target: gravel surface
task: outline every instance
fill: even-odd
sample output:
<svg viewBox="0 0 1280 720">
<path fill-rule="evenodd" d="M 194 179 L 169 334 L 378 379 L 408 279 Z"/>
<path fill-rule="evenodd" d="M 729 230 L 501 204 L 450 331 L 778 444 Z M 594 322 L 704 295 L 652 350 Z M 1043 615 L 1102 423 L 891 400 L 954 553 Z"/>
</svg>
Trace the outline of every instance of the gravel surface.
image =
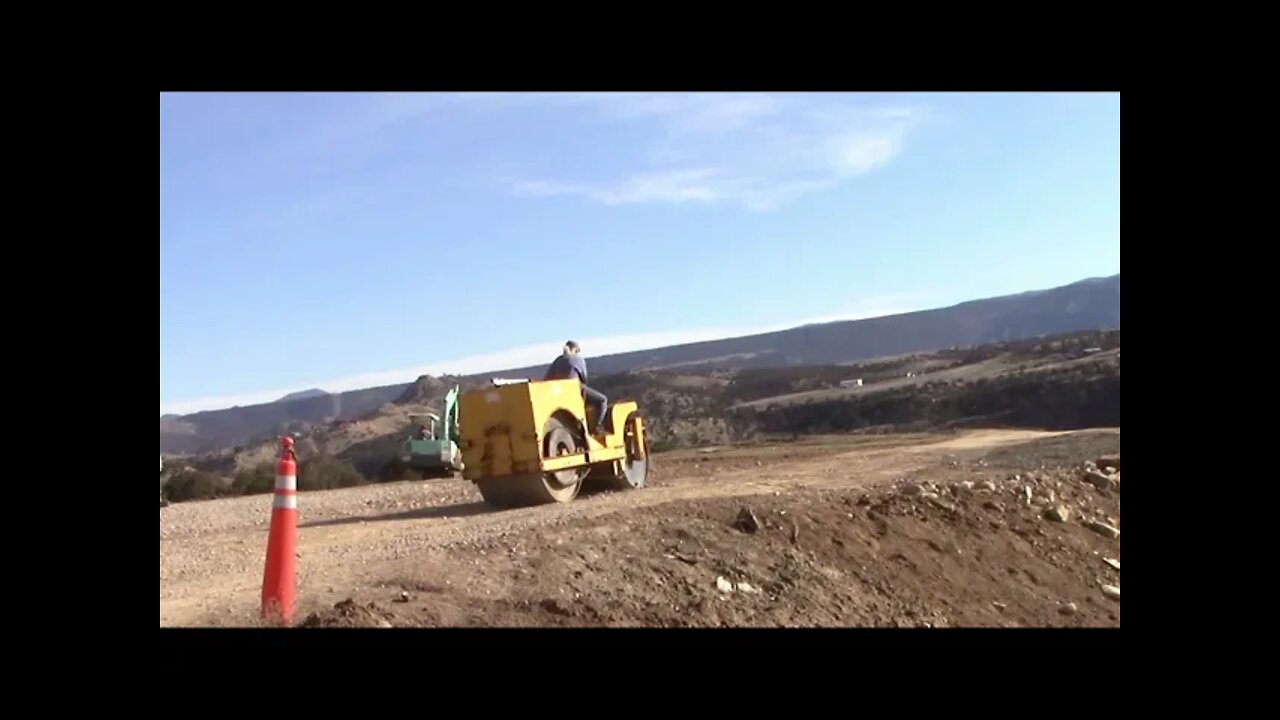
<svg viewBox="0 0 1280 720">
<path fill-rule="evenodd" d="M 663 532 L 707 533 L 706 518 L 727 512 L 721 553 L 733 556 L 732 543 L 754 538 L 774 549 L 756 557 L 763 567 L 744 577 L 721 573 L 727 581 L 766 591 L 720 593 L 712 575 L 709 598 L 780 598 L 766 560 L 779 550 L 823 541 L 825 523 L 855 510 L 865 519 L 868 506 L 909 485 L 919 489 L 905 517 L 981 517 L 984 529 L 995 523 L 1034 554 L 1062 563 L 1067 551 L 1036 535 L 1025 541 L 1009 512 L 1027 515 L 1037 527 L 1112 545 L 1105 556 L 1119 560 L 1119 541 L 1086 528 L 1089 521 L 1119 524 L 1119 492 L 1085 484 L 1081 465 L 1049 472 L 1040 468 L 1112 454 L 1118 459 L 1119 432 L 1045 434 L 1017 431 L 985 431 L 924 438 L 845 438 L 801 445 L 780 444 L 656 455 L 649 486 L 641 491 L 583 496 L 569 504 L 498 512 L 485 506 L 471 484 L 461 480 L 416 481 L 300 495 L 299 610 L 315 624 L 470 625 L 513 624 L 676 624 L 701 618 L 708 623 L 861 624 L 939 623 L 906 615 L 910 602 L 858 605 L 858 594 L 814 568 L 812 597 L 790 594 L 792 604 L 692 614 L 684 590 L 667 586 Z M 161 509 L 161 625 L 231 626 L 255 624 L 270 506 L 270 495 L 170 505 Z M 1119 602 L 1101 594 L 1099 580 L 1118 587 L 1118 572 L 1091 554 L 1087 596 L 1062 590 L 1045 616 L 1060 624 L 1118 623 Z M 1039 615 L 1008 598 L 982 599 L 984 611 L 996 612 L 992 601 L 1014 606 L 1014 614 L 980 616 L 994 622 L 1038 622 Z M 945 600 L 948 585 L 921 584 L 914 603 L 929 605 Z M 748 498 L 760 526 L 754 534 L 735 529 Z M 940 547 L 964 544 L 968 523 L 933 538 Z M 903 564 L 888 557 L 862 557 L 856 562 L 883 570 Z M 592 611 L 557 606 L 570 587 L 586 604 Z M 1042 501 L 1053 491 L 1053 505 L 1029 505 L 1020 497 L 1029 483 Z M 1059 506 L 1068 510 L 1064 523 L 1045 520 L 1043 514 Z M 1089 597 L 1105 602 L 1106 612 L 1092 613 Z M 781 522 L 787 511 L 811 519 Z M 1079 612 L 1059 612 L 1066 602 L 1074 602 Z M 685 608 L 674 614 L 654 608 L 667 605 Z M 894 529 L 919 534 L 903 520 Z M 874 581 L 891 587 L 891 574 Z M 999 467 L 985 459 L 998 451 Z M 1007 468 L 1024 468 L 1018 480 Z M 953 619 L 969 615 L 937 611 Z M 392 602 L 395 609 L 368 609 Z M 583 562 L 580 553 L 601 557 Z"/>
</svg>

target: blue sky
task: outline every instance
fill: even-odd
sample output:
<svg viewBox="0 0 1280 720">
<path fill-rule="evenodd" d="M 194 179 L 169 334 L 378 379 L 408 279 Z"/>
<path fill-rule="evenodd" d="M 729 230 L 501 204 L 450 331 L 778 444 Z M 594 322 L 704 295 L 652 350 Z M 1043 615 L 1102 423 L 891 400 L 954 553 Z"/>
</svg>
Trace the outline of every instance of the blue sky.
<svg viewBox="0 0 1280 720">
<path fill-rule="evenodd" d="M 339 391 L 412 380 L 420 373 L 481 371 L 549 361 L 566 338 L 578 338 L 588 356 L 787 327 L 806 322 L 876 316 L 1039 288 L 1120 272 L 1120 135 L 1118 94 L 603 94 L 525 93 L 495 94 L 161 94 L 160 225 L 160 411 L 182 413 L 272 400 L 288 392 L 313 387 Z"/>
</svg>

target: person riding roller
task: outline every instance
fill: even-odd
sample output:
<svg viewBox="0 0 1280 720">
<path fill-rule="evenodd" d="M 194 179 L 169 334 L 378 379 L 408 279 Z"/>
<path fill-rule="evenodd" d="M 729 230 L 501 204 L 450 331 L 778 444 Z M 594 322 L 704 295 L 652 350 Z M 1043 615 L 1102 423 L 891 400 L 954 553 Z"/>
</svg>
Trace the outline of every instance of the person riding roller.
<svg viewBox="0 0 1280 720">
<path fill-rule="evenodd" d="M 564 346 L 563 353 L 552 362 L 543 380 L 556 380 L 571 379 L 576 375 L 583 388 L 585 399 L 596 409 L 596 426 L 593 435 L 605 435 L 605 421 L 608 404 L 606 396 L 587 385 L 588 375 L 585 361 L 582 357 L 580 346 L 574 340 L 568 340 Z"/>
</svg>

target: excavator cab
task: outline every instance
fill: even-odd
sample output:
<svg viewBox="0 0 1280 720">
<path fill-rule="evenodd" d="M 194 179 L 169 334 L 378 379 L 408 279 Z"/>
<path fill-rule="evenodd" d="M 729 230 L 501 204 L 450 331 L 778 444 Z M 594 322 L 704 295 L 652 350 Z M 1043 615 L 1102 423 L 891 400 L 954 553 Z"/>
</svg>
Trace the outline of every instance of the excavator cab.
<svg viewBox="0 0 1280 720">
<path fill-rule="evenodd" d="M 439 416 L 432 413 L 428 413 L 424 415 L 415 414 L 410 416 L 410 420 L 417 429 L 414 438 L 420 440 L 436 440 L 436 426 L 440 419 Z"/>
<path fill-rule="evenodd" d="M 458 435 L 458 395 L 459 389 L 456 385 L 445 396 L 443 406 L 443 417 L 430 413 L 414 414 L 409 417 L 414 429 L 404 443 L 400 460 L 414 470 L 420 472 L 423 479 L 452 476 L 454 472 L 462 470 L 462 457 L 457 445 Z"/>
</svg>

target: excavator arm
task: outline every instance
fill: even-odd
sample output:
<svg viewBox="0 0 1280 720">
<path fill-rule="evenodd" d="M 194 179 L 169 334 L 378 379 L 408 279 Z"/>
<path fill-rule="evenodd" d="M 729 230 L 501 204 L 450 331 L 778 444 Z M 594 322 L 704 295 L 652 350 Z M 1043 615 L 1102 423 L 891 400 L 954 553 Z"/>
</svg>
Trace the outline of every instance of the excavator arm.
<svg viewBox="0 0 1280 720">
<path fill-rule="evenodd" d="M 459 442 L 460 438 L 460 432 L 458 418 L 458 404 L 459 386 L 455 385 L 450 390 L 445 396 L 443 409 L 444 427 L 444 438 L 455 443 Z"/>
</svg>

